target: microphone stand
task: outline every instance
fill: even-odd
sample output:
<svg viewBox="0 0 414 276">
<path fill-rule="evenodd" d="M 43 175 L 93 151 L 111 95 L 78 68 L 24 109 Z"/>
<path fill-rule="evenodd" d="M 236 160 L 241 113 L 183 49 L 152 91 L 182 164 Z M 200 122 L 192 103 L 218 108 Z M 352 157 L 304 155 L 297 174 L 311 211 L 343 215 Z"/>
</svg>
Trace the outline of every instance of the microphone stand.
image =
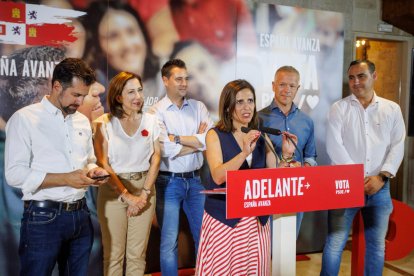
<svg viewBox="0 0 414 276">
<path fill-rule="evenodd" d="M 266 136 L 263 135 L 263 133 L 261 133 L 261 137 L 265 140 L 266 145 L 271 151 L 275 156 L 276 160 L 276 168 L 278 167 L 279 161 L 278 162 L 279 158 L 276 152 L 271 144 L 267 141 Z"/>
</svg>

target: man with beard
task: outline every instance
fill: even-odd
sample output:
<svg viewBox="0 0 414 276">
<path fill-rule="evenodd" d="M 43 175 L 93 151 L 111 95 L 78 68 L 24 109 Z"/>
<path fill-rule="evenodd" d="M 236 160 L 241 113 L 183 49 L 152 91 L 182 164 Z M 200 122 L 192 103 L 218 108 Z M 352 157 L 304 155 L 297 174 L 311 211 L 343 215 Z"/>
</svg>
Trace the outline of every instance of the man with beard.
<svg viewBox="0 0 414 276">
<path fill-rule="evenodd" d="M 51 85 L 52 71 L 50 74 L 46 72 L 43 76 L 22 76 L 25 62 L 34 61 L 38 64 L 48 64 L 53 66 L 61 61 L 65 58 L 65 54 L 63 50 L 57 47 L 43 46 L 35 46 L 17 50 L 8 56 L 7 59 L 15 62 L 17 75 L 1 75 L 0 78 L 0 211 L 0 252 L 0 275 L 17 275 L 19 270 L 19 263 L 15 261 L 18 254 L 18 244 L 19 240 L 21 215 L 23 211 L 23 205 L 21 201 L 22 194 L 21 189 L 15 188 L 7 185 L 4 174 L 4 152 L 6 135 L 5 134 L 5 127 L 7 122 L 14 112 L 28 105 L 35 103 L 40 102 L 43 97 L 51 91 Z"/>
<path fill-rule="evenodd" d="M 22 275 L 51 275 L 57 260 L 60 272 L 76 275 L 87 275 L 88 262 L 93 240 L 93 231 L 85 196 L 86 189 L 90 186 L 103 184 L 106 179 L 94 178 L 108 174 L 104 169 L 97 167 L 92 142 L 92 134 L 88 118 L 77 111 L 95 80 L 95 73 L 81 59 L 67 58 L 58 64 L 53 71 L 51 94 L 42 98 L 41 102 L 24 107 L 15 113 L 8 121 L 6 129 L 5 165 L 6 179 L 9 185 L 21 189 L 23 194 L 24 207 L 20 238 L 19 252 Z"/>
</svg>

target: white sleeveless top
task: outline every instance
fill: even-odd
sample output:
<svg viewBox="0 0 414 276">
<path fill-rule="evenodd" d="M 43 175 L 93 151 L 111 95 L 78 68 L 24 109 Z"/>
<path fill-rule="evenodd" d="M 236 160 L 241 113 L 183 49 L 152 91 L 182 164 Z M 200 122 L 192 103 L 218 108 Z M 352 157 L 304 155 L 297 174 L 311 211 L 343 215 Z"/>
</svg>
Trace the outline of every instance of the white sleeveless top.
<svg viewBox="0 0 414 276">
<path fill-rule="evenodd" d="M 250 153 L 246 158 L 247 164 L 248 162 L 249 167 L 251 167 L 252 161 L 252 156 L 253 158 L 252 153 Z"/>
<path fill-rule="evenodd" d="M 114 116 L 111 116 L 111 120 L 108 120 L 108 114 L 104 114 L 95 121 L 103 123 L 103 132 L 108 144 L 108 161 L 115 173 L 123 173 L 147 171 L 150 166 L 150 158 L 154 151 L 154 141 L 160 136 L 160 130 L 156 116 L 148 113 L 143 113 L 140 125 L 136 133 L 130 136 L 124 131 L 118 118 Z"/>
</svg>

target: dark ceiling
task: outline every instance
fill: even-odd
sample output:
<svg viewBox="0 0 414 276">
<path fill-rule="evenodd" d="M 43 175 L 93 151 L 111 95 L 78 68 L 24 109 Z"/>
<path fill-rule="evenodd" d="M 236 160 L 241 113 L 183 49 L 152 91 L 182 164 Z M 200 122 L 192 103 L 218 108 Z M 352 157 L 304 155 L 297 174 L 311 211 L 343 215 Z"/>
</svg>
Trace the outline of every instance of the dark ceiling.
<svg viewBox="0 0 414 276">
<path fill-rule="evenodd" d="M 382 20 L 408 33 L 414 35 L 414 0 L 382 0 Z"/>
</svg>

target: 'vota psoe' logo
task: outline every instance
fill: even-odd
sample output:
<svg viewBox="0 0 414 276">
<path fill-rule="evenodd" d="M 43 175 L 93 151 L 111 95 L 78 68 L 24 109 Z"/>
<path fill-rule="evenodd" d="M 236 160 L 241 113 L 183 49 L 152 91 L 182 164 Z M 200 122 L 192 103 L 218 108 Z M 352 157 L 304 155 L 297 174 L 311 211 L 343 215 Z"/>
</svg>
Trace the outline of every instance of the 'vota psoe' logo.
<svg viewBox="0 0 414 276">
<path fill-rule="evenodd" d="M 336 194 L 348 194 L 350 193 L 350 189 L 349 182 L 348 180 L 335 180 L 336 192 Z"/>
</svg>

